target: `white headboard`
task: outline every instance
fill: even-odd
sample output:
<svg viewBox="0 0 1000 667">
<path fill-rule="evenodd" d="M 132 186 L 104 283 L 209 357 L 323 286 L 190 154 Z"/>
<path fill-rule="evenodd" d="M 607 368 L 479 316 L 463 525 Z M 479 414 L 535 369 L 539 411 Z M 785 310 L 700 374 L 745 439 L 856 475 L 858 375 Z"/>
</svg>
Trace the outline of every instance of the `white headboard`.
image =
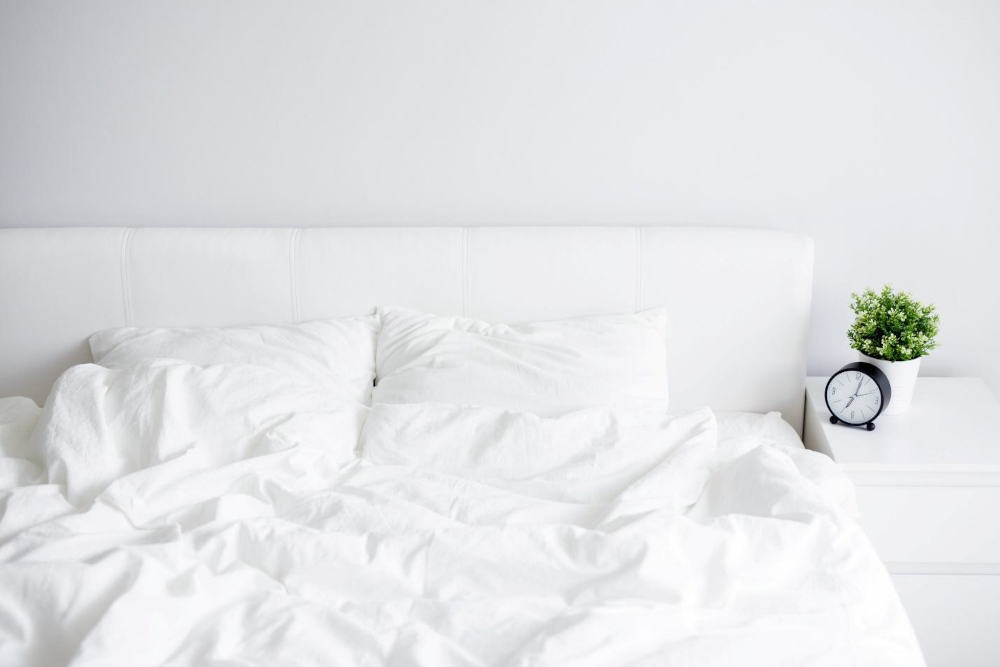
<svg viewBox="0 0 1000 667">
<path fill-rule="evenodd" d="M 213 325 L 300 320 L 370 312 L 375 305 L 392 303 L 444 314 L 461 314 L 507 321 L 629 311 L 660 305 L 667 306 L 671 321 L 669 369 L 672 407 L 683 408 L 707 405 L 726 410 L 779 411 L 798 429 L 802 422 L 805 351 L 812 287 L 813 246 L 810 238 L 749 228 L 613 227 L 199 228 L 116 228 L 0 229 L 0 396 L 21 394 L 43 401 L 56 375 L 72 364 L 90 361 L 85 338 L 95 330 L 122 325 Z"/>
</svg>

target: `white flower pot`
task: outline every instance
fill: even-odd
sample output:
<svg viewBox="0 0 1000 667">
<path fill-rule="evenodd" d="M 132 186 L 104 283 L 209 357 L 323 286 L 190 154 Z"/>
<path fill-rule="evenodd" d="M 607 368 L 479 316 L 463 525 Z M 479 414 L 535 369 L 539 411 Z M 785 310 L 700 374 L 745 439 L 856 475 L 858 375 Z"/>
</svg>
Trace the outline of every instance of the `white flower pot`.
<svg viewBox="0 0 1000 667">
<path fill-rule="evenodd" d="M 860 360 L 875 365 L 885 374 L 889 382 L 891 390 L 891 396 L 889 404 L 882 414 L 887 415 L 900 414 L 906 412 L 910 405 L 919 370 L 920 358 L 907 361 L 894 362 L 873 358 L 859 352 Z"/>
</svg>

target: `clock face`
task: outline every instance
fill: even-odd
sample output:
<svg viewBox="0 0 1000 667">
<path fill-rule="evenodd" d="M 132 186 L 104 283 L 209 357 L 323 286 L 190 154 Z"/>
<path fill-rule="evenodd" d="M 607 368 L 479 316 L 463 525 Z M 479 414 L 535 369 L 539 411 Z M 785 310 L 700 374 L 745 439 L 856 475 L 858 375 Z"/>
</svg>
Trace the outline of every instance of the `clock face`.
<svg viewBox="0 0 1000 667">
<path fill-rule="evenodd" d="M 861 371 L 849 370 L 840 372 L 833 376 L 826 388 L 826 402 L 833 415 L 842 421 L 856 425 L 871 421 L 879 412 L 882 402 L 881 392 L 873 378 Z"/>
</svg>

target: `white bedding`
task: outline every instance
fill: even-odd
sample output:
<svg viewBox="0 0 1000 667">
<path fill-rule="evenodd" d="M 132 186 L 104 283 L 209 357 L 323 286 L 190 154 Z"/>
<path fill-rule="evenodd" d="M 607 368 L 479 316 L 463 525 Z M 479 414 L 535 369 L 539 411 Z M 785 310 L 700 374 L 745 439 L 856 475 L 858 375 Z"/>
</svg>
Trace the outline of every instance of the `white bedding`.
<svg viewBox="0 0 1000 667">
<path fill-rule="evenodd" d="M 604 406 L 668 408 L 667 343 L 667 313 L 662 307 L 628 314 L 604 315 L 525 323 L 491 323 L 471 318 L 426 314 L 399 307 L 380 307 L 376 354 L 378 384 L 373 393 L 373 402 L 401 404 L 431 401 L 450 404 L 501 407 L 554 417 L 576 409 Z"/>
<path fill-rule="evenodd" d="M 375 346 L 379 318 L 369 315 L 283 324 L 193 328 L 148 328 L 126 327 L 103 330 L 90 336 L 89 343 L 94 363 L 111 368 L 127 368 L 139 362 L 161 359 L 179 360 L 198 365 L 241 364 L 267 368 L 335 392 L 339 399 L 370 403 L 375 361 Z"/>
<path fill-rule="evenodd" d="M 637 411 L 593 409 L 549 419 L 504 410 L 404 405 L 361 407 L 366 420 L 359 456 L 344 446 L 353 431 L 310 427 L 327 419 L 318 403 L 304 428 L 283 431 L 285 420 L 239 420 L 254 392 L 221 393 L 206 374 L 155 361 L 125 372 L 84 369 L 56 387 L 44 413 L 26 399 L 0 399 L 0 664 L 102 665 L 185 664 L 460 665 L 919 665 L 921 655 L 888 576 L 851 515 L 851 487 L 828 459 L 803 449 L 777 414 L 717 416 L 707 409 L 672 417 Z M 184 410 L 154 410 L 162 424 L 146 431 L 122 429 L 131 409 L 114 395 L 121 384 L 196 412 L 198 428 Z M 126 452 L 109 464 L 108 449 Z M 239 386 L 266 388 L 241 378 Z"/>
</svg>

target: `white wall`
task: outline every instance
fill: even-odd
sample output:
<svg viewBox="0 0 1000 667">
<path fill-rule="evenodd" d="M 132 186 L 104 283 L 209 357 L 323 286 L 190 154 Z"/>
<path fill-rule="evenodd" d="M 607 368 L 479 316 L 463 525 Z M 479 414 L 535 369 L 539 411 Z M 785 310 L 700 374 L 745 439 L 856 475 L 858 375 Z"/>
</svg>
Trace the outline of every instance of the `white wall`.
<svg viewBox="0 0 1000 667">
<path fill-rule="evenodd" d="M 849 291 L 890 281 L 938 304 L 943 320 L 942 347 L 924 363 L 928 374 L 984 374 L 1000 394 L 998 245 L 1000 241 L 1000 3 L 984 0 L 800 2 L 685 1 L 361 2 L 49 2 L 0 3 L 0 225 L 272 225 L 484 223 L 669 223 L 766 226 L 803 231 L 817 241 L 816 296 L 810 370 L 826 373 L 852 357 L 845 342 Z"/>
</svg>

